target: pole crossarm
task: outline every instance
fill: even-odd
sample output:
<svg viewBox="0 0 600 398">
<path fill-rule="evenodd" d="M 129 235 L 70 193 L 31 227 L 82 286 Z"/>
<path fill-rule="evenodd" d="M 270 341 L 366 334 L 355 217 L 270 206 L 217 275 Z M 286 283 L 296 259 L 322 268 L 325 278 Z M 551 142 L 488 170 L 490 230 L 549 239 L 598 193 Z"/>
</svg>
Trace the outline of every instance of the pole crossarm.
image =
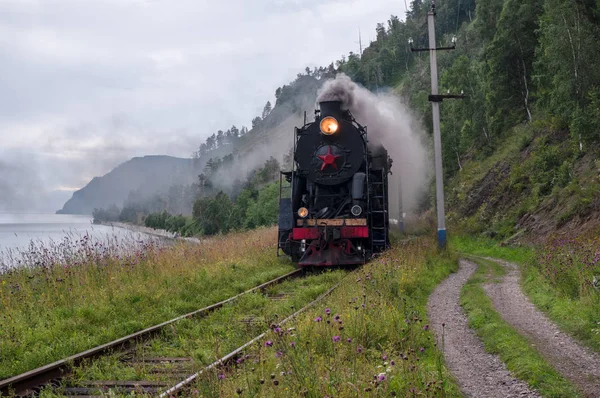
<svg viewBox="0 0 600 398">
<path fill-rule="evenodd" d="M 411 45 L 411 48 L 410 48 L 412 52 L 428 52 L 433 50 L 435 51 L 448 50 L 452 50 L 456 49 L 456 45 L 452 45 L 454 46 L 445 47 L 427 48 L 413 48 Z"/>
<path fill-rule="evenodd" d="M 428 101 L 433 102 L 437 102 L 441 103 L 444 99 L 464 99 L 468 97 L 462 94 L 458 95 L 449 94 L 445 95 L 433 95 L 433 94 L 428 96 Z"/>
</svg>

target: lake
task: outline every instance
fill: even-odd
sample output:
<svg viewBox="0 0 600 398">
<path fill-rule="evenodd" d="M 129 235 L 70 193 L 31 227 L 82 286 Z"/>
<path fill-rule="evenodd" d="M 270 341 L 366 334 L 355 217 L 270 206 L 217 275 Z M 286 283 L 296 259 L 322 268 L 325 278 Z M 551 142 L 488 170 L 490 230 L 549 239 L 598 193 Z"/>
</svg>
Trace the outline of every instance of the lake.
<svg viewBox="0 0 600 398">
<path fill-rule="evenodd" d="M 94 240 L 105 242 L 117 238 L 142 240 L 150 238 L 149 235 L 121 228 L 102 225 L 93 225 L 91 216 L 46 214 L 22 214 L 0 213 L 0 257 L 4 253 L 27 249 L 32 241 L 38 244 L 49 244 L 62 241 L 67 236 L 78 238 L 87 235 Z"/>
</svg>

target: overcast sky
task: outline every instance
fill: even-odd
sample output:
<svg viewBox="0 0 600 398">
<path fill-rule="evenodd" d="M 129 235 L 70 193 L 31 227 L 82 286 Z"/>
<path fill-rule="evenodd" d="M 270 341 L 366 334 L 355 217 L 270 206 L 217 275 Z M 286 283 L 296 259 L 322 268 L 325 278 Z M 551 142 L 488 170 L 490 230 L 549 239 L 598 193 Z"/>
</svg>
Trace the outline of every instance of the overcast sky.
<svg viewBox="0 0 600 398">
<path fill-rule="evenodd" d="M 0 212 L 18 209 L 53 210 L 60 207 L 71 191 L 83 187 L 93 176 L 102 175 L 130 157 L 154 154 L 188 157 L 206 137 L 219 129 L 250 124 L 251 118 L 259 114 L 267 100 L 273 100 L 275 89 L 291 80 L 307 66 L 325 66 L 351 51 L 358 52 L 358 29 L 362 31 L 363 45 L 374 39 L 376 22 L 386 22 L 391 14 L 405 17 L 404 1 L 395 0 L 0 0 Z"/>
</svg>

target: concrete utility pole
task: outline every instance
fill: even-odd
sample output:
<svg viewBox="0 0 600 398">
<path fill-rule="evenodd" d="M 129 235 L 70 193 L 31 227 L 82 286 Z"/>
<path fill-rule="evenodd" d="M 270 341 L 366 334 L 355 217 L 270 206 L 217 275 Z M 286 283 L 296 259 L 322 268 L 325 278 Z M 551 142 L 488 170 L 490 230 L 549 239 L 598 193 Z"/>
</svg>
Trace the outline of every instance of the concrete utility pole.
<svg viewBox="0 0 600 398">
<path fill-rule="evenodd" d="M 438 229 L 437 234 L 439 247 L 443 249 L 446 245 L 447 238 L 446 234 L 443 181 L 442 156 L 440 122 L 440 112 L 439 107 L 444 98 L 464 98 L 464 95 L 439 95 L 438 88 L 437 50 L 450 50 L 455 49 L 456 38 L 453 38 L 453 45 L 450 47 L 436 47 L 435 28 L 435 1 L 432 1 L 431 9 L 428 13 L 428 26 L 429 48 L 416 49 L 412 47 L 413 40 L 409 38 L 409 43 L 413 52 L 424 51 L 429 51 L 430 55 L 431 83 L 432 94 L 429 96 L 429 100 L 432 104 L 434 143 L 435 171 L 436 179 L 436 193 L 437 211 Z"/>
<path fill-rule="evenodd" d="M 437 234 L 439 247 L 443 249 L 446 245 L 446 234 L 443 179 L 441 141 L 439 102 L 432 101 L 433 126 L 434 134 L 434 148 L 435 164 L 436 186 L 437 209 L 438 229 Z M 428 13 L 429 44 L 430 52 L 431 85 L 432 95 L 438 95 L 437 53 L 436 52 L 435 27 L 435 3 L 432 3 L 432 8 Z"/>
</svg>

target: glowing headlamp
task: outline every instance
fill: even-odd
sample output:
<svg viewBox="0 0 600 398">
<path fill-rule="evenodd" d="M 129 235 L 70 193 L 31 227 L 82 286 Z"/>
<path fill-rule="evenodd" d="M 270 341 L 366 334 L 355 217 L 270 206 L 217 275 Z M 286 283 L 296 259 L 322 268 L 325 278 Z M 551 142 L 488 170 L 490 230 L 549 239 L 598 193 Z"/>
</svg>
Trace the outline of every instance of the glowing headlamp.
<svg viewBox="0 0 600 398">
<path fill-rule="evenodd" d="M 304 218 L 306 218 L 308 215 L 308 209 L 304 207 L 300 207 L 302 208 L 299 208 L 297 213 L 299 217 Z"/>
<path fill-rule="evenodd" d="M 323 118 L 320 123 L 320 128 L 322 133 L 326 135 L 331 135 L 337 132 L 339 127 L 338 121 L 334 118 L 330 116 Z"/>
</svg>

